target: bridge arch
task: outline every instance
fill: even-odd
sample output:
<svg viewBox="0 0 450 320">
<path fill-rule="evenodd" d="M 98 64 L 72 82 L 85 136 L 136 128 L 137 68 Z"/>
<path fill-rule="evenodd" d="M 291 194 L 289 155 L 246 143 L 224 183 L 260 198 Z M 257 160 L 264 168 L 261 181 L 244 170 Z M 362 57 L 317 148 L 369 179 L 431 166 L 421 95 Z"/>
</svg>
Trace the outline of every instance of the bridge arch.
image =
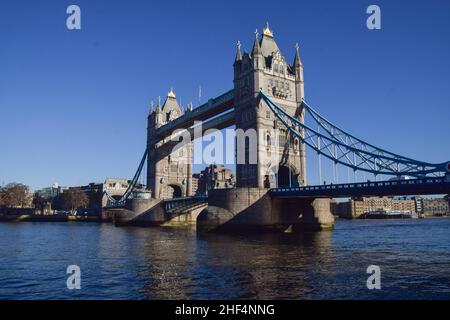
<svg viewBox="0 0 450 320">
<path fill-rule="evenodd" d="M 267 188 L 278 188 L 297 187 L 300 185 L 298 180 L 299 176 L 299 171 L 294 165 L 290 164 L 282 164 L 270 167 L 270 169 L 268 169 L 264 178 L 264 186 Z"/>
<path fill-rule="evenodd" d="M 160 198 L 163 199 L 167 199 L 180 198 L 184 196 L 183 188 L 181 184 L 177 183 L 169 182 L 163 186 L 161 190 L 161 193 Z"/>
</svg>

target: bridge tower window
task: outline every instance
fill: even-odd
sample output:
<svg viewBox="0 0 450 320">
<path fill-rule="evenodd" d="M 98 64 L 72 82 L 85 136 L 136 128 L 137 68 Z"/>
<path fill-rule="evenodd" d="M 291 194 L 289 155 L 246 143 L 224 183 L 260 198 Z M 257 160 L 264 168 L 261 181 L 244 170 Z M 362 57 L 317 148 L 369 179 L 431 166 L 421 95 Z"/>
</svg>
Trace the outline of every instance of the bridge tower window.
<svg viewBox="0 0 450 320">
<path fill-rule="evenodd" d="M 279 67 L 279 73 L 282 75 L 284 75 L 284 69 L 282 64 L 280 64 Z"/>
<path fill-rule="evenodd" d="M 279 133 L 279 147 L 283 148 L 284 147 L 285 147 L 287 139 L 286 134 L 287 133 L 283 130 L 280 130 Z"/>
</svg>

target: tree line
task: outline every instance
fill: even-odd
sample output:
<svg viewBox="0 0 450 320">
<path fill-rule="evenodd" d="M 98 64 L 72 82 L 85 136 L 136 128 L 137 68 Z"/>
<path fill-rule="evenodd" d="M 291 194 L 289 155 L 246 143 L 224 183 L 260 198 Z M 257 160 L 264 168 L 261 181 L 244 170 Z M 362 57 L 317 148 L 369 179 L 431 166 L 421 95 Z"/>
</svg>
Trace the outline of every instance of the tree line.
<svg viewBox="0 0 450 320">
<path fill-rule="evenodd" d="M 29 187 L 20 183 L 11 183 L 0 188 L 0 208 L 28 208 L 32 207 L 42 212 L 43 213 L 46 208 L 52 207 L 53 209 L 60 210 L 74 211 L 80 208 L 87 208 L 89 204 L 89 198 L 82 190 L 75 188 L 69 188 L 54 198 L 49 199 L 42 196 L 39 192 L 31 193 Z"/>
</svg>

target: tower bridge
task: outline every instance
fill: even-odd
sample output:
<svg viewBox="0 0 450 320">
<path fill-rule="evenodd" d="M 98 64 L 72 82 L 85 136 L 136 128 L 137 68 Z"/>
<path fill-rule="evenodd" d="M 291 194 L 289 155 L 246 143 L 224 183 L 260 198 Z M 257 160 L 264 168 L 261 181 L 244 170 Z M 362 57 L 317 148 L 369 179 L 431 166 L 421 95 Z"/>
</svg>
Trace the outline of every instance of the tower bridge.
<svg viewBox="0 0 450 320">
<path fill-rule="evenodd" d="M 418 194 L 450 194 L 450 162 L 436 164 L 419 161 L 390 152 L 368 143 L 346 132 L 322 116 L 306 102 L 304 87 L 304 69 L 297 44 L 295 48 L 293 64 L 289 64 L 276 42 L 272 31 L 267 24 L 260 37 L 256 31 L 251 52 L 242 52 L 238 41 L 233 67 L 234 73 L 234 88 L 193 109 L 191 103 L 186 110 L 179 105 L 174 91 L 170 90 L 163 104 L 159 99 L 156 108 L 151 108 L 148 118 L 147 145 L 143 158 L 128 190 L 120 200 L 110 199 L 110 206 L 125 206 L 126 202 L 136 202 L 128 208 L 143 214 L 134 215 L 133 222 L 141 217 L 160 225 L 176 215 L 186 214 L 186 210 L 193 208 L 197 225 L 201 231 L 228 229 L 267 229 L 284 230 L 290 226 L 311 229 L 332 228 L 334 220 L 330 212 L 329 199 L 336 197 L 378 196 Z M 244 131 L 253 129 L 263 133 L 256 138 L 254 149 L 249 145 L 251 141 L 244 140 L 244 163 L 236 163 L 236 188 L 231 189 L 213 190 L 205 197 L 194 197 L 192 179 L 193 141 L 187 141 L 182 148 L 176 148 L 178 141 L 172 139 L 176 131 L 186 130 L 192 137 L 197 121 L 202 121 L 202 133 L 211 128 L 222 129 L 232 125 Z M 322 157 L 330 160 L 335 168 L 339 165 L 347 167 L 355 172 L 366 172 L 378 177 L 390 176 L 399 178 L 406 175 L 416 179 L 405 181 L 364 181 L 346 184 L 312 186 L 307 184 L 306 159 L 306 147 L 317 154 L 319 161 Z M 147 187 L 151 191 L 152 199 L 132 199 L 133 189 L 143 169 L 147 159 Z M 252 150 L 256 153 L 256 164 L 249 161 Z M 313 123 L 304 123 L 306 114 Z"/>
</svg>

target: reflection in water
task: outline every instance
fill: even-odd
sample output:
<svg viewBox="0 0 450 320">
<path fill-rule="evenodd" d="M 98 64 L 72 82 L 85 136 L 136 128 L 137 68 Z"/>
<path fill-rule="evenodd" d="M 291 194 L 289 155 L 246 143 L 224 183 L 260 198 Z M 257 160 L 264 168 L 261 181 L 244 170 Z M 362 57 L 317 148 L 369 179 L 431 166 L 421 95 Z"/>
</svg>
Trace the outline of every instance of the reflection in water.
<svg viewBox="0 0 450 320">
<path fill-rule="evenodd" d="M 142 275 L 148 278 L 148 283 L 145 284 L 142 291 L 147 299 L 185 299 L 189 298 L 189 291 L 192 286 L 192 276 L 190 269 L 194 262 L 197 248 L 197 244 L 195 240 L 195 230 L 184 230 L 178 235 L 173 233 L 173 230 L 162 229 L 157 233 L 147 233 L 142 253 L 146 263 L 146 269 Z"/>
<path fill-rule="evenodd" d="M 299 294 L 295 292 L 301 287 L 307 299 L 311 290 L 308 284 L 308 272 L 309 266 L 330 262 L 330 243 L 331 233 L 326 232 L 322 233 L 310 233 L 302 235 L 286 234 L 269 234 L 250 237 L 210 236 L 199 241 L 204 247 L 204 254 L 199 257 L 198 265 L 204 277 L 209 279 L 210 288 L 216 287 L 218 283 L 223 283 L 223 290 L 219 290 L 214 298 L 220 298 L 224 291 L 230 297 L 267 299 L 275 297 L 295 298 Z M 231 284 L 235 292 L 227 292 L 227 287 Z"/>
<path fill-rule="evenodd" d="M 157 299 L 207 298 L 216 299 L 227 297 L 240 298 L 257 298 L 266 299 L 275 296 L 283 296 L 287 298 L 294 298 L 299 295 L 293 289 L 301 287 L 306 295 L 313 289 L 308 284 L 308 270 L 311 265 L 318 265 L 317 274 L 327 269 L 320 266 L 329 264 L 333 259 L 330 252 L 331 244 L 331 232 L 303 234 L 266 235 L 252 236 L 252 238 L 221 235 L 212 235 L 205 237 L 195 237 L 195 231 L 184 230 L 176 236 L 164 229 L 158 233 L 157 239 L 152 232 L 147 234 L 143 254 L 147 263 L 147 274 L 149 281 L 144 287 L 146 298 Z"/>
<path fill-rule="evenodd" d="M 195 230 L 161 228 L 116 228 L 109 224 L 77 223 L 0 223 L 0 298 L 13 299 L 208 299 L 397 299 L 401 298 L 422 299 L 450 299 L 450 219 L 426 219 L 404 221 L 338 221 L 334 231 L 298 234 L 267 234 L 243 236 L 215 235 L 197 236 Z M 79 264 L 82 274 L 82 289 L 73 291 L 66 289 L 66 267 L 71 264 Z M 372 264 L 380 265 L 382 273 L 382 291 L 368 290 L 366 268 Z"/>
</svg>

